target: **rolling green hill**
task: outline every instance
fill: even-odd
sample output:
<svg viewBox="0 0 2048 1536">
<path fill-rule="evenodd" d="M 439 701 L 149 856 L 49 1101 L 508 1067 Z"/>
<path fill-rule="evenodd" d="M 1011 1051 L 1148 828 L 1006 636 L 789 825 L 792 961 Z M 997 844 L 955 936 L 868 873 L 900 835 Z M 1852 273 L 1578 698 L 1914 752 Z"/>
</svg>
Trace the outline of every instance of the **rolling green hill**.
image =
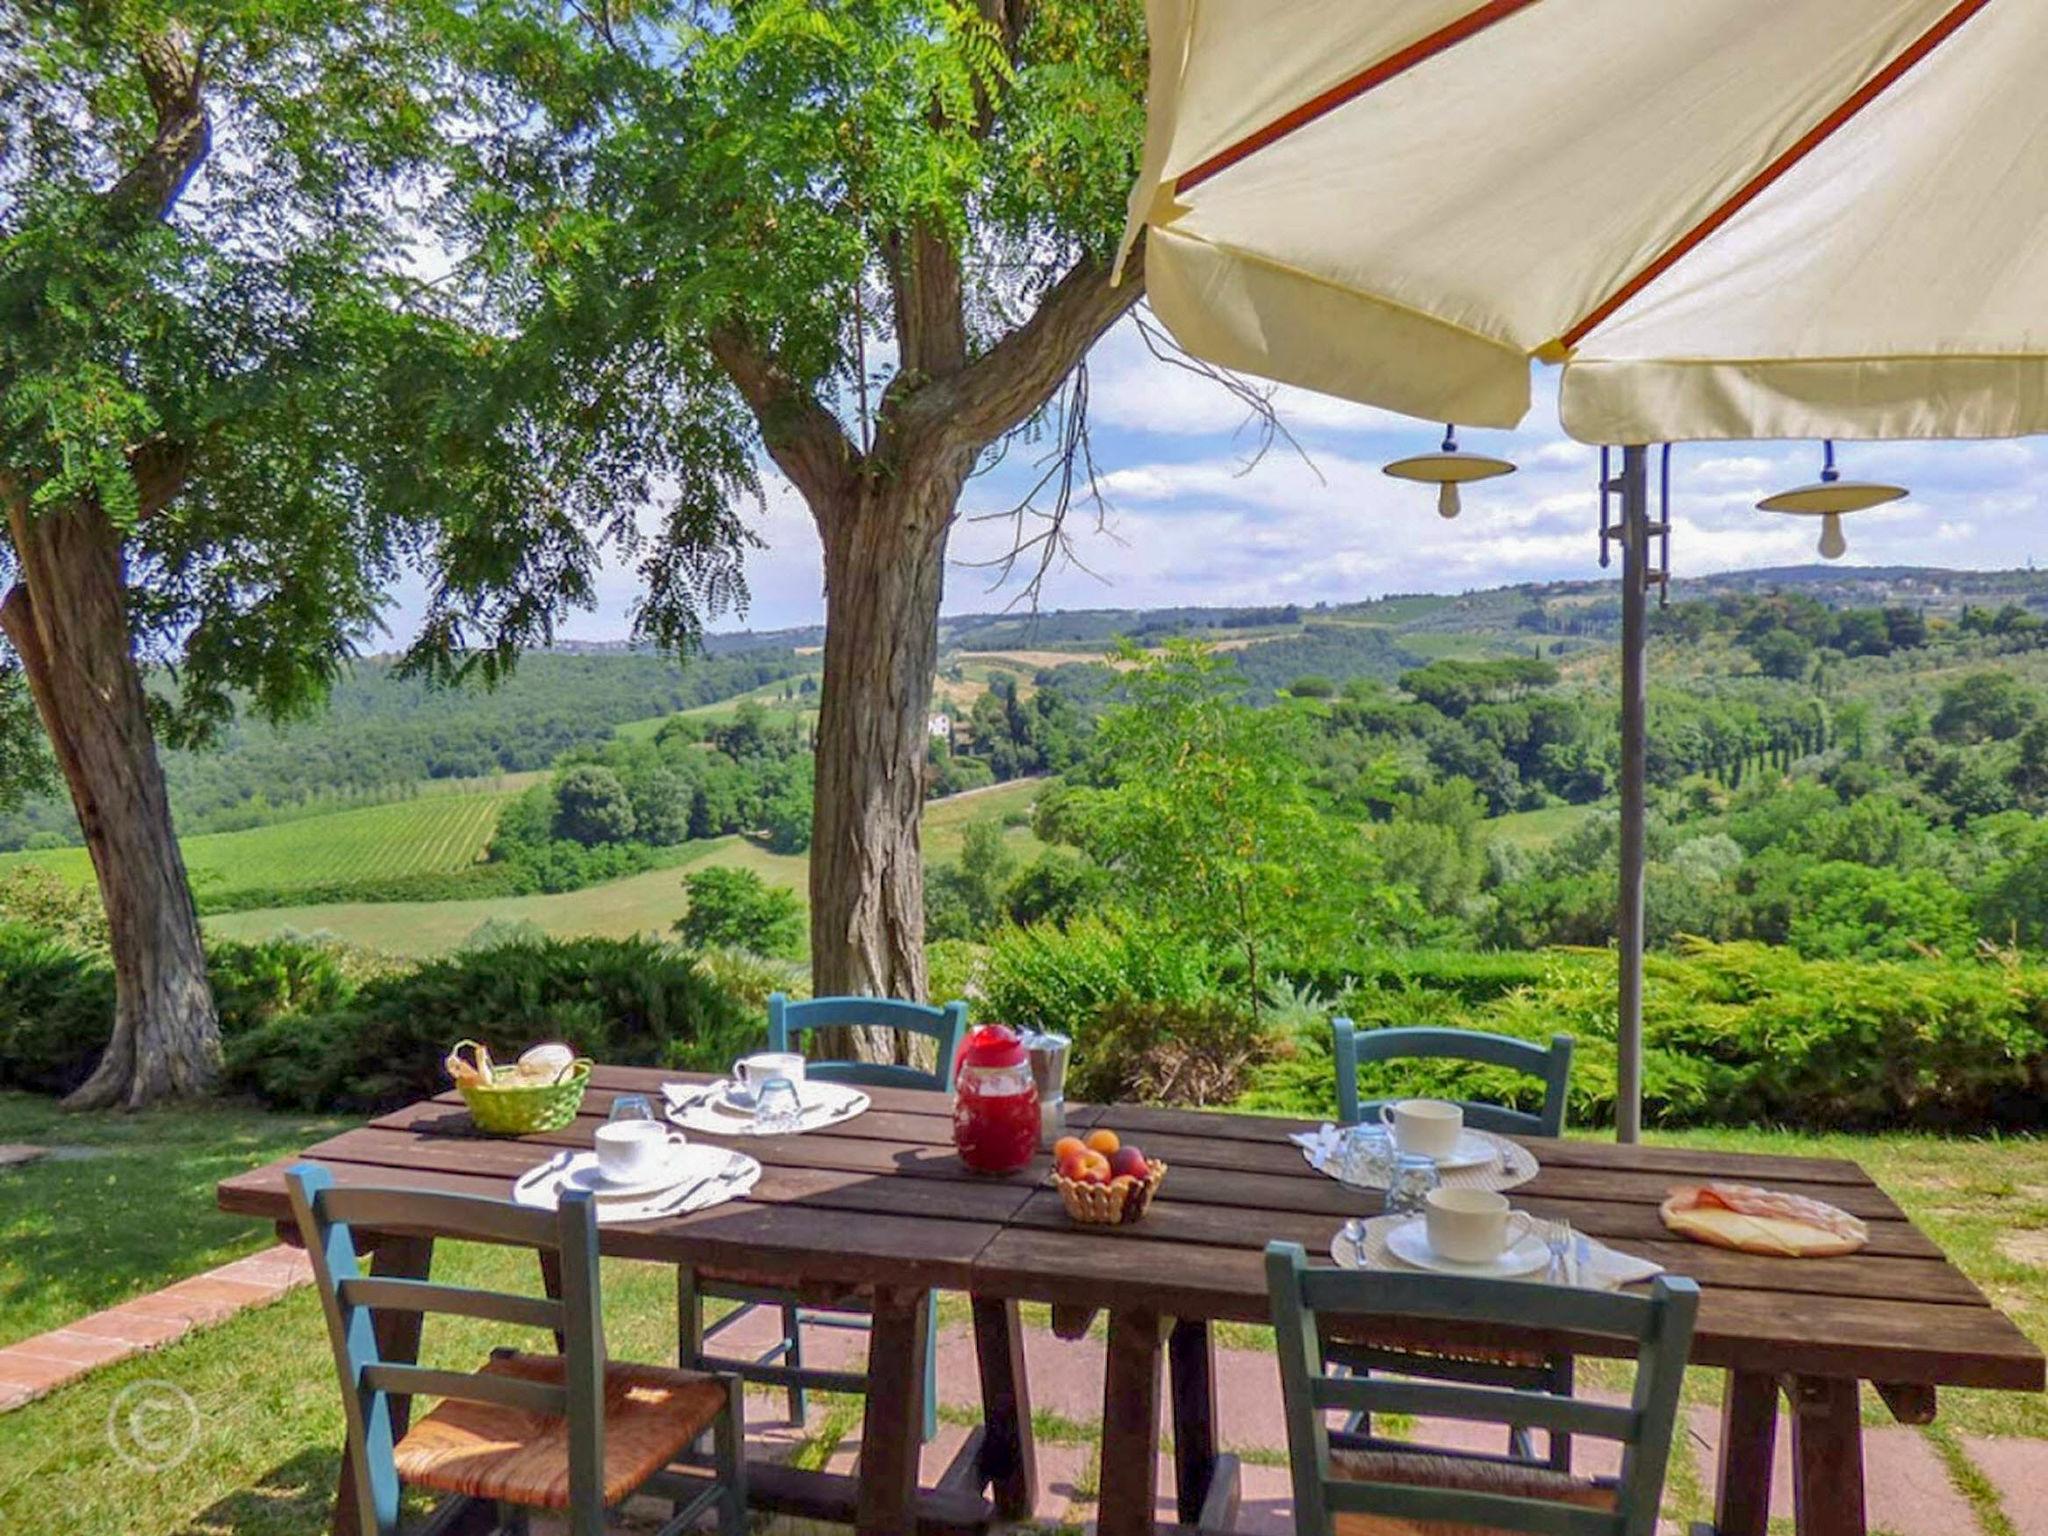
<svg viewBox="0 0 2048 1536">
<path fill-rule="evenodd" d="M 245 831 L 194 835 L 181 843 L 196 895 L 209 907 L 232 902 L 237 892 L 309 890 L 355 882 L 396 880 L 461 872 L 482 858 L 502 807 L 517 793 L 517 785 L 462 793 L 434 793 L 385 804 L 301 818 Z M 40 865 L 82 885 L 92 882 L 88 853 L 79 846 L 0 855 L 0 872 L 27 864 Z"/>
<path fill-rule="evenodd" d="M 277 907 L 220 914 L 206 919 L 207 931 L 229 938 L 256 939 L 285 930 L 331 933 L 350 942 L 391 953 L 425 955 L 452 949 L 485 920 L 530 921 L 552 934 L 624 936 L 651 931 L 665 933 L 685 909 L 681 880 L 691 869 L 723 864 L 751 869 L 766 882 L 802 891 L 809 875 L 805 857 L 773 854 L 740 837 L 724 837 L 689 846 L 680 864 L 561 894 L 514 897 L 488 897 L 430 902 L 352 902 Z M 944 862 L 958 858 L 965 829 L 972 822 L 1028 809 L 1042 786 L 1039 780 L 1020 780 L 931 803 L 925 814 L 924 841 L 928 862 Z M 1021 860 L 1035 858 L 1041 846 L 1026 827 L 1015 827 L 1006 836 Z"/>
</svg>

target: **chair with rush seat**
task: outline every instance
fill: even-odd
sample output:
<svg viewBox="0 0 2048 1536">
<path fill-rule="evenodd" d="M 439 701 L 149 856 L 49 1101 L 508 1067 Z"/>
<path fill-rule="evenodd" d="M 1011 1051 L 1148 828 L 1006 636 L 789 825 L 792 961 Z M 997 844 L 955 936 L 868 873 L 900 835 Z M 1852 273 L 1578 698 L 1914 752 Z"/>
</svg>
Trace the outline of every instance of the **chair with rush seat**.
<svg viewBox="0 0 2048 1536">
<path fill-rule="evenodd" d="M 419 1530 L 425 1536 L 464 1526 L 476 1504 L 496 1505 L 498 1530 L 524 1533 L 531 1509 L 564 1512 L 572 1536 L 603 1536 L 608 1510 L 642 1492 L 677 1502 L 659 1536 L 680 1532 L 716 1507 L 723 1536 L 743 1536 L 747 1529 L 741 1384 L 738 1379 L 606 1359 L 599 1294 L 596 1212 L 588 1192 L 566 1191 L 556 1212 L 474 1197 L 405 1189 L 337 1187 L 328 1168 L 302 1162 L 286 1174 L 291 1202 L 314 1271 L 342 1389 L 361 1536 L 395 1536 L 404 1483 L 449 1495 Z M 365 1274 L 355 1237 L 356 1229 L 404 1231 L 529 1247 L 560 1258 L 560 1300 Z M 472 1373 L 382 1359 L 374 1319 L 384 1312 L 453 1315 L 555 1332 L 559 1354 L 495 1353 Z M 394 1434 L 393 1400 L 423 1394 L 443 1400 L 401 1435 Z M 687 1446 L 709 1432 L 714 1444 L 708 1476 L 675 1470 Z"/>
<path fill-rule="evenodd" d="M 1656 1531 L 1683 1373 L 1696 1320 L 1699 1291 L 1688 1278 L 1659 1276 L 1646 1298 L 1526 1283 L 1309 1267 L 1300 1245 L 1274 1242 L 1265 1253 L 1292 1468 L 1295 1524 L 1298 1536 L 1411 1536 L 1424 1531 L 1464 1536 L 1540 1533 L 1544 1536 L 1651 1536 Z M 1476 1386 L 1331 1375 L 1324 1368 L 1324 1338 L 1333 1318 L 1446 1321 L 1599 1337 L 1633 1347 L 1637 1364 L 1632 1401 L 1613 1405 Z M 1523 1461 L 1365 1438 L 1341 1449 L 1326 1420 L 1333 1409 L 1538 1427 L 1619 1443 L 1621 1466 L 1616 1479 L 1577 1478 Z"/>
<path fill-rule="evenodd" d="M 1398 1028 L 1358 1031 L 1350 1019 L 1333 1020 L 1339 1118 L 1346 1125 L 1377 1118 L 1386 1100 L 1359 1101 L 1359 1064 L 1420 1060 L 1464 1060 L 1519 1072 L 1543 1082 L 1545 1095 L 1535 1113 L 1492 1103 L 1459 1101 L 1467 1126 L 1501 1135 L 1557 1137 L 1564 1128 L 1574 1043 L 1572 1035 L 1556 1034 L 1547 1047 L 1506 1036 L 1454 1028 Z M 1572 1391 L 1576 1363 L 1569 1354 L 1535 1355 L 1509 1351 L 1483 1351 L 1464 1356 L 1336 1345 L 1331 1360 L 1363 1376 L 1376 1368 L 1402 1374 L 1481 1385 L 1564 1394 Z M 1569 1433 L 1552 1432 L 1544 1462 L 1558 1470 L 1570 1469 Z M 1537 1459 L 1526 1427 L 1511 1428 L 1510 1450 L 1521 1459 Z M 1369 1431 L 1370 1424 L 1361 1414 L 1347 1428 L 1353 1432 Z"/>
<path fill-rule="evenodd" d="M 804 1053 L 806 1078 L 872 1087 L 950 1090 L 967 1024 L 967 1004 L 957 1000 L 938 1008 L 896 999 L 840 997 L 794 1002 L 777 992 L 768 998 L 768 1051 Z M 802 1356 L 804 1326 L 868 1330 L 870 1317 L 854 1308 L 802 1306 L 790 1291 L 701 1277 L 687 1267 L 679 1275 L 680 1362 L 687 1368 L 732 1370 L 747 1381 L 785 1387 L 792 1422 L 804 1422 L 809 1388 L 856 1392 L 865 1390 L 864 1374 L 806 1368 Z M 816 1030 L 841 1028 L 882 1029 L 933 1041 L 932 1068 L 897 1063 L 813 1059 L 803 1049 L 805 1037 Z M 781 1337 L 756 1357 L 742 1360 L 706 1354 L 706 1342 L 764 1304 L 781 1310 Z M 934 1311 L 925 1351 L 923 1435 L 929 1441 L 937 1431 L 936 1315 Z M 743 1303 L 706 1326 L 703 1303 L 707 1297 Z"/>
</svg>

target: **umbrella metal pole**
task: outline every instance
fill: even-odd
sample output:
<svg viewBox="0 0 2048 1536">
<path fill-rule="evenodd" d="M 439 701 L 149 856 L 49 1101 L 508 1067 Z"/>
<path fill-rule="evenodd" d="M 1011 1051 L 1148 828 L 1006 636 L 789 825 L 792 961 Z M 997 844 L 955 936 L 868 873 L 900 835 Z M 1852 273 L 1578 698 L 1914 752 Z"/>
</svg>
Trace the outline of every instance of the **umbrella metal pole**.
<svg viewBox="0 0 2048 1536">
<path fill-rule="evenodd" d="M 1616 1129 L 1619 1142 L 1632 1143 L 1640 1138 L 1642 1086 L 1642 1020 L 1645 834 L 1646 680 L 1648 521 L 1647 447 L 1627 446 L 1623 448 L 1621 483 L 1622 610 L 1619 895 L 1617 930 L 1619 960 Z"/>
</svg>

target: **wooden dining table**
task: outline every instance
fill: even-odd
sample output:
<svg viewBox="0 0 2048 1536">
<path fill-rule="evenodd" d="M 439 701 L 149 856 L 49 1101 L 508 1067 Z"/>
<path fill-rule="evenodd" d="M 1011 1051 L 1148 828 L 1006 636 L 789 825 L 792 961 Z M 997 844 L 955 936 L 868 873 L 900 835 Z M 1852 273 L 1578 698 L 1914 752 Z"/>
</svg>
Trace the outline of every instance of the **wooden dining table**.
<svg viewBox="0 0 2048 1536">
<path fill-rule="evenodd" d="M 821 1301 L 856 1296 L 874 1312 L 865 1421 L 854 1479 L 775 1465 L 756 1468 L 749 1493 L 765 1507 L 854 1524 L 866 1536 L 949 1533 L 1030 1515 L 1035 1479 L 1019 1303 L 1048 1303 L 1067 1330 L 1107 1314 L 1099 1515 L 1101 1536 L 1151 1536 L 1163 1417 L 1170 1419 L 1179 1524 L 1221 1524 L 1234 1510 L 1235 1463 L 1218 1445 L 1212 1323 L 1265 1321 L 1264 1245 L 1280 1237 L 1324 1255 L 1345 1218 L 1376 1213 L 1378 1202 L 1311 1169 L 1288 1137 L 1310 1121 L 1133 1106 L 1072 1107 L 1070 1127 L 1111 1126 L 1170 1169 L 1144 1221 L 1124 1228 L 1075 1227 L 1047 1180 L 1046 1158 L 1008 1177 L 971 1174 L 953 1153 L 948 1095 L 883 1088 L 866 1114 L 810 1134 L 733 1141 L 761 1159 L 765 1173 L 746 1198 L 691 1215 L 601 1228 L 604 1252 L 794 1288 Z M 1803 1536 L 1859 1536 L 1865 1529 L 1860 1383 L 1869 1383 L 1901 1422 L 1929 1423 L 1940 1386 L 2042 1391 L 2044 1356 L 1853 1161 L 1531 1138 L 1541 1172 L 1511 1195 L 1518 1206 L 1697 1280 L 1703 1292 L 1692 1362 L 1725 1371 L 1716 1524 L 1721 1536 L 1763 1536 L 1782 1403 L 1792 1449 L 1795 1524 Z M 505 1196 L 515 1176 L 558 1147 L 586 1147 L 619 1092 L 658 1094 L 662 1082 L 705 1080 L 668 1071 L 599 1067 L 577 1120 L 559 1132 L 511 1140 L 478 1136 L 453 1093 L 406 1107 L 304 1150 L 344 1184 L 392 1185 Z M 1871 1240 L 1853 1257 L 1801 1260 L 1752 1256 L 1680 1241 L 1662 1227 L 1656 1208 L 1674 1184 L 1738 1180 L 1823 1199 L 1865 1220 Z M 970 1296 L 984 1422 L 933 1486 L 918 1486 L 924 1326 L 935 1290 Z M 1413 1347 L 1507 1347 L 1599 1352 L 1596 1340 L 1406 1324 L 1351 1329 L 1361 1340 Z M 223 1181 L 217 1195 L 223 1209 L 287 1222 L 283 1172 L 291 1158 Z M 428 1235 L 381 1234 L 372 1260 L 382 1273 L 423 1274 L 432 1257 Z M 417 1349 L 417 1333 L 383 1319 L 383 1348 L 398 1359 Z"/>
</svg>

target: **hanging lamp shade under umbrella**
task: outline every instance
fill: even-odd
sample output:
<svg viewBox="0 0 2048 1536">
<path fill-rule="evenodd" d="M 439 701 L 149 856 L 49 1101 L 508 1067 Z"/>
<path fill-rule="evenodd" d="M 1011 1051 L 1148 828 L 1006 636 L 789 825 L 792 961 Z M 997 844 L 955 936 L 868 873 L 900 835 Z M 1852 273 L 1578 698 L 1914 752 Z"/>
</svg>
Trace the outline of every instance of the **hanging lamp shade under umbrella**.
<svg viewBox="0 0 2048 1536">
<path fill-rule="evenodd" d="M 1383 465 L 1383 472 L 1389 476 L 1439 486 L 1438 513 L 1446 519 L 1455 518 L 1461 509 L 1460 485 L 1513 473 L 1516 467 L 1513 463 L 1486 455 L 1463 452 L 1456 441 L 1455 427 L 1448 425 L 1438 452 L 1402 458 Z"/>
<path fill-rule="evenodd" d="M 1489 0 L 1288 0 L 1148 0 L 1152 48 L 1148 143 L 1125 242 L 1144 239 L 1150 305 L 1188 350 L 1221 364 L 1426 418 L 1506 428 L 1527 413 L 1531 360 L 1560 362 L 1563 426 L 1588 443 L 1767 438 L 1992 437 L 2048 430 L 2048 30 L 2048 6 L 2017 0 Z"/>
<path fill-rule="evenodd" d="M 1846 551 L 1846 539 L 1841 522 L 1842 515 L 1899 500 L 1908 494 L 1906 488 L 1885 483 L 1843 480 L 1836 467 L 1833 442 L 1825 444 L 1824 466 L 1819 481 L 1769 496 L 1756 503 L 1759 510 L 1821 517 L 1823 529 L 1817 551 L 1826 559 L 1839 559 Z"/>
</svg>

